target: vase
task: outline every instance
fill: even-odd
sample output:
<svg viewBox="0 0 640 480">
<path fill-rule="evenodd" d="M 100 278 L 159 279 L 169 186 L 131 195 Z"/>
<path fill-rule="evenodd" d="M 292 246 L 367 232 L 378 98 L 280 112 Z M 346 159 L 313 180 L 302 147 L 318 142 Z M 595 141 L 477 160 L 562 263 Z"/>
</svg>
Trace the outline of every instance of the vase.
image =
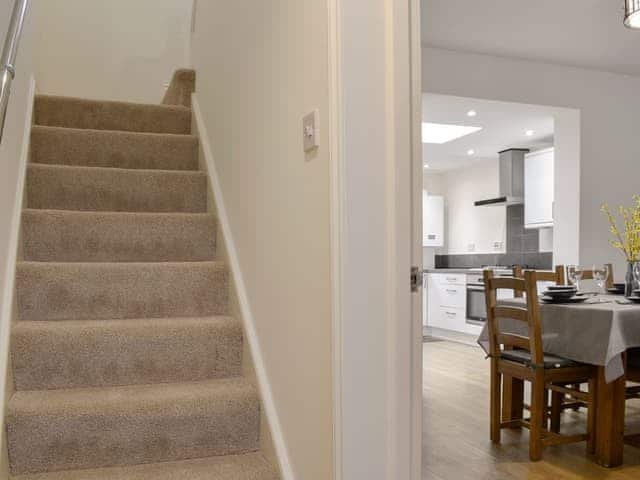
<svg viewBox="0 0 640 480">
<path fill-rule="evenodd" d="M 629 297 L 633 295 L 634 287 L 635 289 L 634 270 L 634 262 L 628 262 L 628 266 L 627 271 L 625 278 L 625 297 Z"/>
</svg>

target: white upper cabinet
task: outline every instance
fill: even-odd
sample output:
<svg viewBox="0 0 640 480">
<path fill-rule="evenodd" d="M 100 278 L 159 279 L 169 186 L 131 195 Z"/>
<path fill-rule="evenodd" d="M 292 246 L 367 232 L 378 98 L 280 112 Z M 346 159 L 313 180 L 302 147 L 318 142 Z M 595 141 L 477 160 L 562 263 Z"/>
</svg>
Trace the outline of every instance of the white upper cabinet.
<svg viewBox="0 0 640 480">
<path fill-rule="evenodd" d="M 444 246 L 444 198 L 441 196 L 428 195 L 423 189 L 423 247 L 440 247 Z"/>
<path fill-rule="evenodd" d="M 530 153 L 525 156 L 525 194 L 524 198 L 525 220 L 525 228 L 541 228 L 553 226 L 554 179 L 554 149 L 550 148 Z"/>
</svg>

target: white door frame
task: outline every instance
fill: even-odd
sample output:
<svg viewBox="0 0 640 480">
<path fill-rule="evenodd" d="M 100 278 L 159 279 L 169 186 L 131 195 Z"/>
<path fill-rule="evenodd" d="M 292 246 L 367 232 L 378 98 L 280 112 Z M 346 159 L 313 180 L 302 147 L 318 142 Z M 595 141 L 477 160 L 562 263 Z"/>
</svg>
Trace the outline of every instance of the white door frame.
<svg viewBox="0 0 640 480">
<path fill-rule="evenodd" d="M 422 200 L 420 20 L 419 0 L 329 0 L 329 52 L 331 181 L 334 362 L 334 392 L 335 480 L 419 480 L 421 460 L 422 293 L 410 293 L 410 266 L 422 266 Z"/>
</svg>

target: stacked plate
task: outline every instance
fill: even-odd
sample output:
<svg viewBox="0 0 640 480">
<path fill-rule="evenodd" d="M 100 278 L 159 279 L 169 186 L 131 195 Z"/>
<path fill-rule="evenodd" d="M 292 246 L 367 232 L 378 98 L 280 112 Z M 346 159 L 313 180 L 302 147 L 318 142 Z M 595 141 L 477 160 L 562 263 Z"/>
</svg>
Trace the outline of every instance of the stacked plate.
<svg viewBox="0 0 640 480">
<path fill-rule="evenodd" d="M 625 284 L 623 283 L 614 283 L 612 288 L 607 288 L 607 292 L 611 294 L 620 295 L 624 295 L 625 291 Z"/>
<path fill-rule="evenodd" d="M 633 292 L 632 296 L 627 297 L 627 299 L 635 303 L 640 303 L 640 289 L 634 289 Z"/>
<path fill-rule="evenodd" d="M 541 300 L 547 303 L 577 303 L 584 302 L 587 298 L 587 296 L 578 292 L 576 286 L 549 286 L 546 291 L 542 292 Z"/>
</svg>

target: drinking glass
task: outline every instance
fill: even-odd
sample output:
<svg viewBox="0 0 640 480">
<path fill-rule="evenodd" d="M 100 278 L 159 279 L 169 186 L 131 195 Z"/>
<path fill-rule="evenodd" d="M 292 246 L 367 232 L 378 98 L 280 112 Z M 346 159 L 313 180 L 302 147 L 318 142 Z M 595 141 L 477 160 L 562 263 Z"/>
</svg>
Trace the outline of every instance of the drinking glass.
<svg viewBox="0 0 640 480">
<path fill-rule="evenodd" d="M 571 285 L 575 285 L 579 291 L 579 283 L 582 279 L 583 273 L 583 268 L 577 265 L 569 265 L 567 268 L 567 275 Z"/>
<path fill-rule="evenodd" d="M 600 289 L 604 292 L 605 287 L 605 283 L 609 275 L 609 268 L 605 265 L 593 265 L 592 269 L 593 273 L 593 278 Z M 640 274 L 640 269 L 639 272 Z"/>
</svg>

